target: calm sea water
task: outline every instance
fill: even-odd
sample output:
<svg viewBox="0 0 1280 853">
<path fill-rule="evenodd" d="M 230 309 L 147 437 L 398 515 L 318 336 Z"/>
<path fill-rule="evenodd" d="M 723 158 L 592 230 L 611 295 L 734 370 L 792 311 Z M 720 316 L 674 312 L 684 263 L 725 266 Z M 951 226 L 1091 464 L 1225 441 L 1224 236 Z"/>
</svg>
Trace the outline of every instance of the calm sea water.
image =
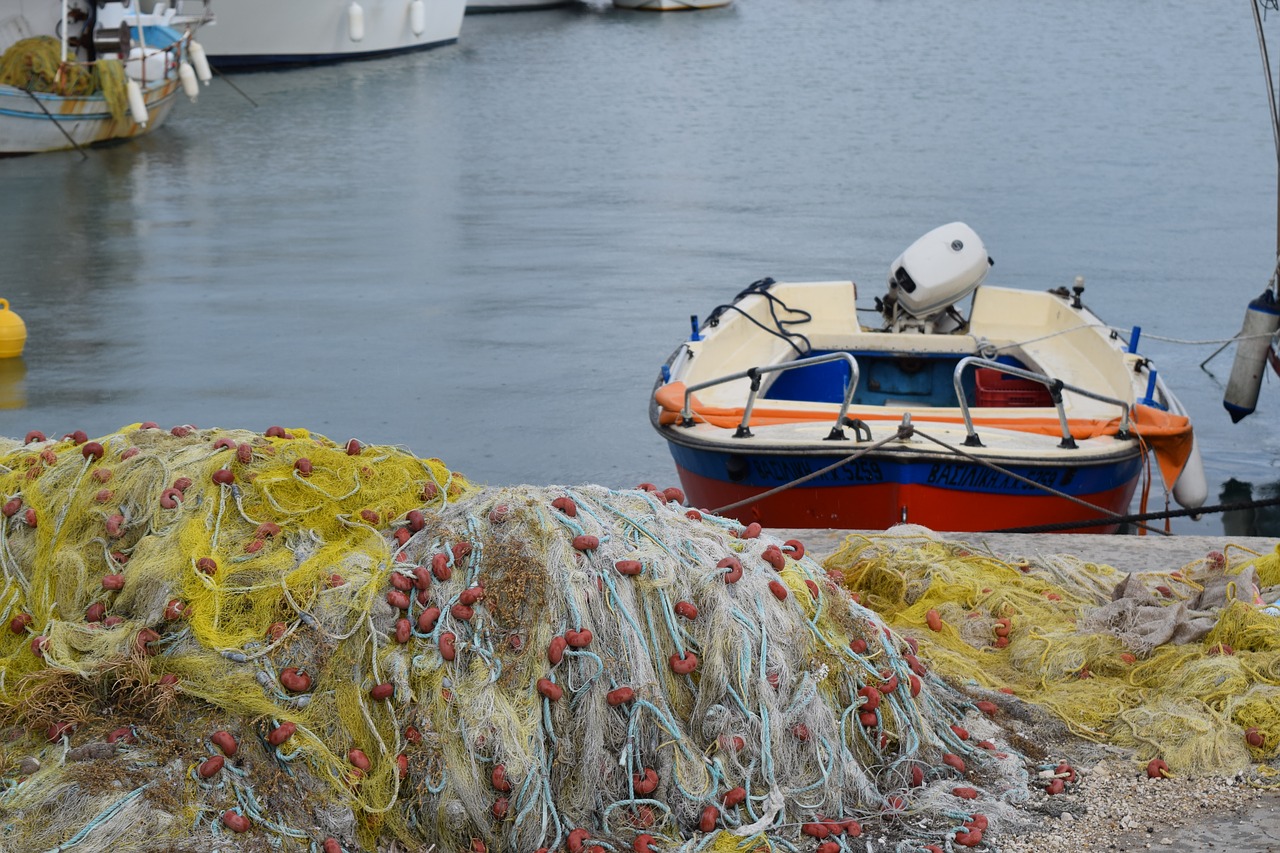
<svg viewBox="0 0 1280 853">
<path fill-rule="evenodd" d="M 1239 329 L 1246 302 L 1264 289 L 1276 249 L 1276 163 L 1260 60 L 1248 5 L 1189 0 L 1031 4 L 1000 0 L 741 0 L 724 10 L 658 16 L 597 6 L 467 18 L 457 46 L 378 61 L 234 77 L 256 108 L 219 79 L 154 135 L 111 149 L 0 161 L 0 292 L 24 318 L 31 333 L 24 359 L 0 363 L 0 434 L 107 432 L 137 420 L 262 429 L 274 423 L 411 448 L 484 483 L 676 483 L 668 450 L 647 422 L 646 401 L 661 362 L 687 333 L 689 323 L 758 278 L 855 278 L 867 305 L 882 291 L 889 262 L 922 232 L 957 218 L 976 228 L 997 262 L 990 282 L 1043 289 L 1086 278 L 1086 302 L 1112 324 L 1144 327 L 1145 347 L 1193 414 L 1211 482 L 1210 502 L 1280 494 L 1280 382 L 1268 382 L 1256 415 L 1233 427 L 1219 404 L 1231 352 L 1198 369 L 1213 348 L 1160 341 L 1228 338 Z M 1176 532 L 1245 533 L 1249 518 L 1175 521 Z M 1280 513 L 1251 522 L 1280 533 Z"/>
</svg>

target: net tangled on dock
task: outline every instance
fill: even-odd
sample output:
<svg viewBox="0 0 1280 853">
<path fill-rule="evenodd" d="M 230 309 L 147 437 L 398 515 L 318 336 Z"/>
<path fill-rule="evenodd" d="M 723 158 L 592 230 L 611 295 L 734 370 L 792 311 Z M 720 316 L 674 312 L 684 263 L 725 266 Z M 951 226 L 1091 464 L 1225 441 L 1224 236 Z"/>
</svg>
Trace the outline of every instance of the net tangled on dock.
<svg viewBox="0 0 1280 853">
<path fill-rule="evenodd" d="M 974 845 L 1027 794 L 1027 770 L 1019 754 L 996 751 L 996 727 L 928 671 L 912 647 L 852 598 L 794 542 L 779 543 L 735 522 L 685 509 L 675 490 L 542 487 L 476 488 L 439 462 L 390 447 L 337 444 L 302 430 L 222 431 L 134 426 L 92 442 L 81 436 L 0 444 L 3 499 L 0 682 L 2 844 L 17 849 L 385 849 L 394 842 L 452 851 L 837 850 L 864 831 L 891 838 L 903 850 L 950 843 Z"/>
<path fill-rule="evenodd" d="M 895 629 L 917 640 L 921 655 L 948 681 L 1007 692 L 1051 710 L 1078 736 L 1131 749 L 1143 762 L 1165 762 L 1168 772 L 1195 775 L 1234 774 L 1252 766 L 1260 782 L 1271 778 L 1270 762 L 1280 754 L 1280 608 L 1273 606 L 1280 583 L 1280 551 L 1263 555 L 1232 548 L 1175 570 L 1131 574 L 1064 556 L 1015 563 L 971 552 L 970 547 L 942 541 L 925 529 L 903 527 L 880 536 L 852 536 L 824 564 L 842 575 L 847 588 Z"/>
<path fill-rule="evenodd" d="M 127 84 L 123 64 L 117 59 L 104 59 L 91 63 L 71 61 L 62 63 L 62 46 L 60 40 L 51 36 L 38 36 L 20 40 L 10 45 L 0 57 L 0 84 L 12 86 L 29 91 L 67 96 L 86 96 L 101 94 L 114 118 L 120 120 L 128 114 Z"/>
</svg>

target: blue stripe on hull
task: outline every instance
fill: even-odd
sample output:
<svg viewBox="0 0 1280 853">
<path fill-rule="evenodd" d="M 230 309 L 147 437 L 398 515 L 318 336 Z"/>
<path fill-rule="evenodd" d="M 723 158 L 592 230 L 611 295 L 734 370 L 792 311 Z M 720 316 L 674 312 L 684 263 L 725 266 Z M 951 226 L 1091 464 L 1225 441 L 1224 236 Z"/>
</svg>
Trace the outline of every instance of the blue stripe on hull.
<svg viewBox="0 0 1280 853">
<path fill-rule="evenodd" d="M 922 485 L 964 493 L 1003 495 L 1026 495 L 1047 494 L 1043 490 L 976 463 L 957 457 L 934 460 L 906 461 L 870 454 L 798 486 L 808 489 L 838 486 L 874 485 L 884 483 Z M 668 443 L 677 466 L 707 478 L 751 488 L 769 489 L 786 484 L 837 462 L 847 454 L 820 457 L 760 454 L 738 454 L 694 449 Z M 1089 466 L 1063 466 L 1012 464 L 1003 467 L 1042 486 L 1071 495 L 1088 495 L 1113 489 L 1139 476 L 1142 464 L 1141 455 Z"/>
<path fill-rule="evenodd" d="M 348 61 L 359 61 L 386 57 L 453 44 L 457 42 L 457 37 L 438 41 L 378 51 L 325 54 L 295 54 L 227 55 L 215 55 L 208 57 L 211 64 L 219 70 L 274 70 L 298 66 L 330 64 Z"/>
</svg>

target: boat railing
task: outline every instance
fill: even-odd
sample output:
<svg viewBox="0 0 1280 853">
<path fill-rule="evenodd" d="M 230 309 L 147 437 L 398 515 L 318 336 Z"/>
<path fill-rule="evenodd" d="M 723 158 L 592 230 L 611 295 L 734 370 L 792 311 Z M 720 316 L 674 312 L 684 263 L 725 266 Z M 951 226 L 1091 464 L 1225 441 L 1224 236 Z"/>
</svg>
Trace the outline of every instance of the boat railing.
<svg viewBox="0 0 1280 853">
<path fill-rule="evenodd" d="M 1115 405 L 1121 409 L 1121 425 L 1116 437 L 1127 438 L 1130 434 L 1130 406 L 1127 402 L 1072 385 L 1046 375 L 989 359 L 974 356 L 961 359 L 954 370 L 953 382 L 966 430 L 965 447 L 983 447 L 975 429 L 962 383 L 964 371 L 969 368 L 989 368 L 1044 385 L 1056 408 L 1062 432 L 1062 440 L 1058 447 L 1069 449 L 1078 447 L 1071 433 L 1064 407 L 1063 394 L 1064 390 L 1098 401 Z"/>
<path fill-rule="evenodd" d="M 734 434 L 734 438 L 747 438 L 752 436 L 749 424 L 764 375 L 824 363 L 840 361 L 846 363 L 849 369 L 849 380 L 835 424 L 825 440 L 847 440 L 844 430 L 845 419 L 858 385 L 860 374 L 856 359 L 848 352 L 838 352 L 770 365 L 756 367 L 686 387 L 681 415 L 681 424 L 689 428 L 694 425 L 692 406 L 692 396 L 696 391 L 745 378 L 750 380 L 750 390 L 742 419 Z"/>
</svg>

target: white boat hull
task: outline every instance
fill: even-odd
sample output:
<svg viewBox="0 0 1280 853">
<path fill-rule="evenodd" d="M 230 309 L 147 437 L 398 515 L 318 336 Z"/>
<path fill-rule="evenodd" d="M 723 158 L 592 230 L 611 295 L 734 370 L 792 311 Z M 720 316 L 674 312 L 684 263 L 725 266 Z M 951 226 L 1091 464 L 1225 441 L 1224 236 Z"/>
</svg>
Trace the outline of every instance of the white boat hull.
<svg viewBox="0 0 1280 853">
<path fill-rule="evenodd" d="M 465 0 L 425 0 L 425 27 L 420 34 L 412 30 L 411 0 L 360 0 L 362 33 L 352 31 L 349 0 L 218 0 L 213 7 L 215 22 L 200 29 L 198 38 L 215 68 L 283 66 L 369 58 L 450 44 L 458 40 L 465 8 Z"/>
<path fill-rule="evenodd" d="M 474 0 L 474 2 L 467 2 L 466 9 L 467 14 L 525 11 L 531 11 L 562 7 L 571 4 L 575 0 Z"/>
<path fill-rule="evenodd" d="M 619 8 L 646 11 L 688 11 L 721 7 L 729 5 L 732 0 L 613 0 L 615 7 Z"/>
<path fill-rule="evenodd" d="M 180 82 L 175 78 L 146 87 L 142 92 L 149 116 L 146 126 L 138 124 L 127 114 L 118 120 L 112 116 L 102 96 L 67 97 L 38 92 L 29 94 L 24 90 L 9 86 L 0 86 L 0 156 L 28 154 L 63 150 L 127 139 L 154 131 L 164 123 L 180 92 Z"/>
</svg>

